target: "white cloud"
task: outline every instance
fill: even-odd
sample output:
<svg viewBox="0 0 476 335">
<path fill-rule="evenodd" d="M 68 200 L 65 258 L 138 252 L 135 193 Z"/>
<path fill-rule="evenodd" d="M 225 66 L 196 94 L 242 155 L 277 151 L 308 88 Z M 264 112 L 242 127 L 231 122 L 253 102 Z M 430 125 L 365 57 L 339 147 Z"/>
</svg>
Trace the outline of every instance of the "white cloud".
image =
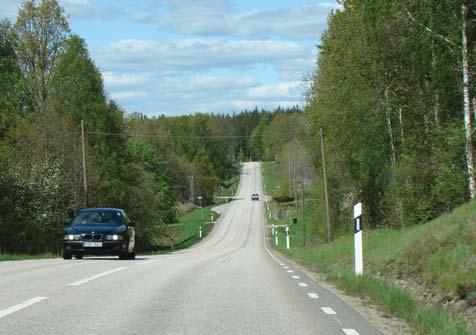
<svg viewBox="0 0 476 335">
<path fill-rule="evenodd" d="M 341 8 L 337 2 L 317 3 L 305 5 L 298 8 L 292 8 L 272 10 L 261 10 L 244 13 L 239 13 L 234 10 L 232 5 L 229 1 L 221 0 L 182 1 L 176 0 L 163 0 L 159 2 L 167 7 L 168 11 L 158 18 L 160 27 L 167 30 L 183 35 L 220 36 L 226 35 L 241 36 L 280 36 L 305 39 L 318 39 L 327 21 L 327 16 L 330 10 Z M 150 16 L 147 21 L 152 22 Z"/>
<path fill-rule="evenodd" d="M 303 91 L 302 83 L 298 81 L 293 82 L 282 82 L 274 84 L 262 85 L 252 88 L 248 90 L 247 95 L 248 96 L 253 99 L 278 100 L 288 99 L 287 100 L 298 102 L 302 100 L 302 89 Z"/>
<path fill-rule="evenodd" d="M 301 58 L 310 52 L 306 47 L 294 42 L 287 41 L 257 40 L 228 41 L 205 39 L 191 39 L 163 42 L 127 39 L 92 49 L 92 55 L 103 71 L 121 71 L 192 70 L 216 68 L 237 68 L 262 63 L 270 63 Z"/>
<path fill-rule="evenodd" d="M 99 17 L 105 19 L 109 19 L 121 16 L 126 17 L 129 15 L 124 11 L 115 6 L 98 4 L 97 2 L 93 3 L 89 0 L 58 0 L 59 4 L 64 10 L 66 15 L 73 19 L 83 19 L 95 17 Z M 6 17 L 12 20 L 16 18 L 19 7 L 24 0 L 0 0 L 0 17 Z"/>
<path fill-rule="evenodd" d="M 256 107 L 272 109 L 278 106 L 287 107 L 303 104 L 304 99 L 302 95 L 303 88 L 301 82 L 284 82 L 273 84 L 262 84 L 252 77 L 242 76 L 195 74 L 162 75 L 157 72 L 153 78 L 148 78 L 148 84 L 140 87 L 133 86 L 109 87 L 106 81 L 106 87 L 112 92 L 111 97 L 115 99 L 130 112 L 137 111 L 151 115 L 156 114 L 186 114 L 199 112 L 218 113 L 227 113 Z"/>
<path fill-rule="evenodd" d="M 148 84 L 150 82 L 149 75 L 140 73 L 118 73 L 110 71 L 107 71 L 102 73 L 103 78 L 105 86 L 111 89 L 116 89 L 118 88 L 143 86 Z"/>
<path fill-rule="evenodd" d="M 122 100 L 141 99 L 148 97 L 148 93 L 143 91 L 122 91 L 120 92 L 114 92 L 110 94 L 111 99 L 116 99 L 120 101 Z"/>
</svg>

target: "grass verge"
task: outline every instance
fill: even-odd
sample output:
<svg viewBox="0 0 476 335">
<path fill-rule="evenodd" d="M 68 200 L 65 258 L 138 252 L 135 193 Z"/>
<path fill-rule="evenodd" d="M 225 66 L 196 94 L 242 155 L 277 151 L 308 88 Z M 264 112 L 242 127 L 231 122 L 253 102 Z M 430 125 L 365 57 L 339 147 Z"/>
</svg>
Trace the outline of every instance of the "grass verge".
<svg viewBox="0 0 476 335">
<path fill-rule="evenodd" d="M 32 255 L 26 254 L 0 254 L 0 261 L 4 261 L 23 260 L 38 259 L 57 258 L 62 256 L 60 254 L 52 253 L 44 253 L 42 254 L 36 254 Z"/>
<path fill-rule="evenodd" d="M 298 225 L 290 225 L 291 250 L 285 250 L 285 236 L 284 229 L 280 227 L 278 247 L 271 238 L 272 247 L 310 269 L 326 274 L 327 279 L 349 295 L 365 297 L 380 305 L 386 313 L 406 320 L 416 334 L 435 335 L 463 335 L 470 334 L 470 330 L 460 316 L 438 304 L 426 303 L 412 295 L 409 291 L 394 285 L 395 280 L 404 280 L 417 283 L 437 296 L 446 294 L 460 300 L 461 291 L 468 293 L 476 287 L 476 221 L 471 214 L 476 212 L 476 201 L 462 206 L 451 213 L 426 224 L 396 230 L 390 229 L 382 229 L 364 232 L 364 277 L 355 277 L 353 273 L 353 234 L 343 234 L 330 244 L 324 244 L 318 236 L 324 236 L 325 218 L 318 215 L 311 204 L 306 204 L 304 210 L 304 225 L 302 224 L 301 207 L 298 214 L 292 211 L 278 218 L 279 209 L 276 203 L 271 202 L 270 210 L 271 216 L 270 224 L 288 224 L 291 217 L 299 217 Z M 281 179 L 275 176 L 266 176 L 280 171 L 265 163 L 263 170 L 268 189 L 277 189 L 272 183 Z M 306 245 L 302 246 L 305 238 Z M 473 328 L 471 334 L 476 333 Z"/>
<path fill-rule="evenodd" d="M 219 189 L 217 193 L 217 195 L 214 200 L 216 205 L 222 204 L 227 202 L 227 199 L 221 197 L 231 197 L 235 195 L 240 179 L 238 174 L 228 180 L 221 183 Z"/>
</svg>

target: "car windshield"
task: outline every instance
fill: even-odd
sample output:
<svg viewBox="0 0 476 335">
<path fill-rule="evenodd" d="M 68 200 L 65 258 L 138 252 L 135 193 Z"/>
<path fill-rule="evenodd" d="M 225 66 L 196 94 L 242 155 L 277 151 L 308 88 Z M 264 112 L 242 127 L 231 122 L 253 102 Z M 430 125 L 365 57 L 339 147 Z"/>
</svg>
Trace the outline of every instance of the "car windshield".
<svg viewBox="0 0 476 335">
<path fill-rule="evenodd" d="M 119 211 L 107 210 L 89 210 L 87 211 L 81 211 L 74 219 L 72 224 L 75 225 L 125 225 L 124 215 Z"/>
</svg>

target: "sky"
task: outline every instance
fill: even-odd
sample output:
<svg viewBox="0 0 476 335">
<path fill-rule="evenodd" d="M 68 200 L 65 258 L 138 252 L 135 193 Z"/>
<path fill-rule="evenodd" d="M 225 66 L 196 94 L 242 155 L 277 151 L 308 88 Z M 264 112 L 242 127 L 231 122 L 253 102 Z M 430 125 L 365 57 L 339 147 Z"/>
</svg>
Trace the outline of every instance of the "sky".
<svg viewBox="0 0 476 335">
<path fill-rule="evenodd" d="M 340 7 L 335 0 L 304 1 L 300 0 L 93 0 L 59 0 L 69 18 L 71 31 L 85 39 L 92 58 L 102 74 L 107 94 L 128 112 L 138 112 L 149 116 L 158 115 L 179 115 L 195 113 L 229 113 L 257 107 L 266 109 L 303 105 L 308 84 L 305 78 L 309 78 L 315 71 L 316 48 L 321 34 L 325 28 L 329 12 Z M 15 20 L 20 0 L 0 0 L 0 16 Z"/>
</svg>

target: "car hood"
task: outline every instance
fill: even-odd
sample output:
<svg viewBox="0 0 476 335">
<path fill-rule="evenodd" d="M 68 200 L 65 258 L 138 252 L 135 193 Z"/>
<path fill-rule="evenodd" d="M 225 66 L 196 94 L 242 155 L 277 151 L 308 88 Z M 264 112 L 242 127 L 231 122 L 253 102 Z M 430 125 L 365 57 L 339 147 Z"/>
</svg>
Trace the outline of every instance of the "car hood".
<svg viewBox="0 0 476 335">
<path fill-rule="evenodd" d="M 126 226 L 124 225 L 117 226 L 105 225 L 71 225 L 65 229 L 65 233 L 68 234 L 75 234 L 90 233 L 95 232 L 93 233 L 108 234 L 117 234 L 122 233 L 126 230 Z"/>
</svg>

